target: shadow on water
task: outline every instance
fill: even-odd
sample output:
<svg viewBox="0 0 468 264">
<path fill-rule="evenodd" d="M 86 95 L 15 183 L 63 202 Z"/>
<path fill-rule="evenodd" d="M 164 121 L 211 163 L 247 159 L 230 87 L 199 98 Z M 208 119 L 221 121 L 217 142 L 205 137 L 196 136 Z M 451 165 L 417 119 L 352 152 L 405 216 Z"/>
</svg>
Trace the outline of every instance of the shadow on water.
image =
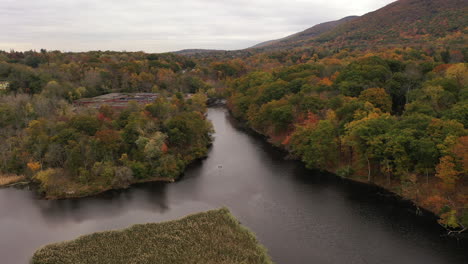
<svg viewBox="0 0 468 264">
<path fill-rule="evenodd" d="M 146 183 L 132 185 L 132 187 L 128 189 L 111 190 L 95 196 L 90 197 L 64 200 L 46 200 L 34 199 L 32 200 L 39 210 L 43 218 L 52 223 L 55 222 L 60 223 L 65 218 L 72 218 L 78 222 L 84 221 L 91 218 L 96 220 L 100 218 L 107 218 L 121 214 L 123 210 L 127 207 L 129 203 L 139 202 L 139 208 L 154 212 L 163 213 L 169 209 L 166 196 L 167 183 L 154 183 Z M 91 206 L 93 208 L 105 208 L 105 210 L 90 210 Z"/>
<path fill-rule="evenodd" d="M 130 189 L 109 191 L 94 197 L 79 199 L 54 201 L 38 200 L 31 191 L 16 189 L 0 189 L 0 262 L 7 264 L 26 263 L 37 248 L 45 244 L 72 239 L 80 235 L 98 231 L 123 228 L 133 224 L 165 221 L 178 218 L 191 213 L 227 206 L 240 221 L 256 233 L 259 239 L 267 248 L 276 263 L 448 263 L 468 263 L 467 245 L 441 236 L 444 232 L 431 215 L 417 216 L 414 208 L 410 203 L 400 200 L 379 188 L 349 181 L 329 174 L 308 170 L 298 161 L 284 160 L 285 153 L 265 142 L 263 138 L 239 127 L 224 108 L 210 108 L 208 117 L 212 120 L 216 131 L 215 139 L 207 158 L 196 162 L 187 168 L 184 176 L 176 183 L 149 183 L 133 185 Z"/>
</svg>

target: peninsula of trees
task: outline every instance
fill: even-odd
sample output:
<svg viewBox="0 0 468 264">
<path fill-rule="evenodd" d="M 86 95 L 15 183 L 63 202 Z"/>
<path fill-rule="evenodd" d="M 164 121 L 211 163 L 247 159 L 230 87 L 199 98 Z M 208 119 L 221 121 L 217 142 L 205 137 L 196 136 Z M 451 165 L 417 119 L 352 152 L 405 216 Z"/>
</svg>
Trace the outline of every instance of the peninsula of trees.
<svg viewBox="0 0 468 264">
<path fill-rule="evenodd" d="M 44 51 L 40 53 L 32 52 L 21 53 L 13 52 L 0 54 L 0 77 L 6 85 L 0 97 L 0 139 L 5 143 L 1 145 L 0 170 L 5 183 L 11 183 L 7 179 L 30 180 L 38 183 L 46 198 L 79 197 L 98 193 L 109 189 L 126 187 L 132 183 L 150 181 L 172 181 L 182 174 L 186 165 L 199 158 L 206 156 L 211 139 L 212 126 L 205 118 L 206 106 L 205 83 L 188 74 L 179 80 L 177 90 L 189 93 L 195 85 L 197 90 L 204 91 L 187 98 L 176 90 L 170 80 L 176 75 L 193 67 L 192 62 L 184 58 L 167 55 L 166 61 L 147 54 L 104 53 L 70 54 Z M 122 91 L 157 91 L 160 95 L 155 101 L 145 105 L 130 103 L 122 110 L 104 104 L 97 109 L 73 105 L 74 100 L 108 92 L 117 87 Z M 138 59 L 144 55 L 144 62 Z M 159 77 L 158 83 L 152 79 Z"/>
</svg>

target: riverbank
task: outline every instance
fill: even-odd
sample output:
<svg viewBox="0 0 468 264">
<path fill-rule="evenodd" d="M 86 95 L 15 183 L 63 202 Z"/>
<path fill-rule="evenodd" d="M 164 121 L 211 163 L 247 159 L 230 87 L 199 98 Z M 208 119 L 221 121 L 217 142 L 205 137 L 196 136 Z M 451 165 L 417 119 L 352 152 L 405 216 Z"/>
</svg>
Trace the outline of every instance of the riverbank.
<svg viewBox="0 0 468 264">
<path fill-rule="evenodd" d="M 419 179 L 420 182 L 418 188 L 410 187 L 406 189 L 401 188 L 399 178 L 393 179 L 389 181 L 387 176 L 383 175 L 374 175 L 371 182 L 366 174 L 366 168 L 362 168 L 356 163 L 353 168 L 355 172 L 345 177 L 338 175 L 337 168 L 327 169 L 321 171 L 329 173 L 337 177 L 357 183 L 376 187 L 385 192 L 384 196 L 390 196 L 394 199 L 411 203 L 414 208 L 413 212 L 417 215 L 427 215 L 436 221 L 444 227 L 448 234 L 465 239 L 467 239 L 466 228 L 452 228 L 446 225 L 447 219 L 451 215 L 445 214 L 444 216 L 443 208 L 435 206 L 430 199 L 438 196 L 433 194 L 439 184 L 436 177 L 422 183 L 423 179 Z M 227 108 L 230 116 L 236 121 L 237 125 L 251 134 L 259 137 L 275 148 L 281 151 L 286 157 L 286 159 L 302 161 L 301 158 L 293 154 L 287 144 L 287 136 L 283 135 L 271 135 L 263 133 L 250 126 L 243 120 L 235 117 L 228 106 Z M 468 193 L 468 184 L 460 184 L 457 188 L 465 188 L 462 190 L 457 190 L 458 193 Z M 452 204 L 456 204 L 456 207 L 460 207 L 463 205 L 458 202 L 451 201 Z M 415 174 L 415 179 L 413 183 L 419 180 Z"/>
<path fill-rule="evenodd" d="M 146 179 L 132 182 L 125 186 L 114 187 L 110 186 L 79 186 L 60 193 L 54 193 L 42 192 L 40 197 L 46 200 L 55 200 L 70 199 L 81 198 L 98 195 L 111 190 L 120 190 L 129 188 L 133 185 L 141 183 L 160 182 L 175 182 L 177 179 L 169 178 L 154 178 L 152 179 Z"/>
<path fill-rule="evenodd" d="M 254 234 L 241 225 L 228 209 L 224 208 L 191 215 L 181 219 L 167 222 L 136 225 L 119 231 L 113 231 L 101 232 L 83 236 L 75 240 L 45 246 L 37 251 L 32 258 L 32 264 L 102 263 L 100 264 L 111 263 L 194 263 L 222 263 L 239 264 L 243 263 L 256 264 L 267 264 L 272 263 L 265 248 L 259 244 Z"/>
<path fill-rule="evenodd" d="M 156 177 L 141 179 L 133 179 L 132 181 L 123 183 L 118 186 L 108 185 L 104 182 L 98 184 L 88 185 L 72 181 L 67 177 L 61 178 L 58 180 L 47 182 L 47 191 L 44 189 L 43 180 L 36 178 L 38 177 L 29 178 L 23 175 L 0 175 L 0 188 L 21 187 L 27 186 L 32 190 L 37 193 L 41 199 L 50 200 L 57 200 L 81 198 L 98 195 L 113 190 L 121 190 L 129 188 L 133 185 L 144 183 L 159 182 L 174 183 L 183 177 L 185 169 L 190 166 L 207 158 L 206 153 L 204 156 L 196 158 L 185 165 L 183 171 L 176 177 Z M 206 147 L 209 149 L 212 145 L 211 141 Z M 60 169 L 55 169 L 56 171 L 60 171 Z"/>
<path fill-rule="evenodd" d="M 85 185 L 79 184 L 72 182 L 63 181 L 59 182 L 61 186 L 60 192 L 50 192 L 39 191 L 42 189 L 40 187 L 34 188 L 41 194 L 41 198 L 48 200 L 56 200 L 71 199 L 82 198 L 91 196 L 95 196 L 112 190 L 121 190 L 129 188 L 133 185 L 144 183 L 159 182 L 172 183 L 177 181 L 183 177 L 185 169 L 191 165 L 206 159 L 207 155 L 202 156 L 204 157 L 197 158 L 185 165 L 183 171 L 178 176 L 174 178 L 168 177 L 155 177 L 144 179 L 134 180 L 123 185 L 116 186 L 102 185 Z M 211 145 L 211 141 L 207 147 L 208 149 Z M 34 181 L 31 183 L 34 184 Z"/>
</svg>

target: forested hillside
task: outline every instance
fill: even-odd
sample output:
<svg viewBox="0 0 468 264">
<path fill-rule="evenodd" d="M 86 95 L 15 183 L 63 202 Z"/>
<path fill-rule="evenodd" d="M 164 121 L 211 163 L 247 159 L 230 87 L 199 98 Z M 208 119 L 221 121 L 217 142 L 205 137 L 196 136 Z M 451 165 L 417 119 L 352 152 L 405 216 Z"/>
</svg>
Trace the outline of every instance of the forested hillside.
<svg viewBox="0 0 468 264">
<path fill-rule="evenodd" d="M 399 0 L 385 7 L 373 12 L 367 14 L 357 19 L 342 25 L 318 37 L 315 42 L 321 43 L 325 43 L 330 46 L 373 46 L 411 44 L 427 43 L 427 41 L 433 41 L 432 45 L 437 45 L 437 40 L 447 42 L 451 42 L 451 44 L 463 44 L 459 38 L 463 34 L 467 33 L 468 18 L 466 14 L 468 11 L 468 3 L 463 0 Z M 458 31 L 456 36 L 452 36 L 448 39 L 443 39 Z"/>
<path fill-rule="evenodd" d="M 209 62 L 231 61 L 235 59 L 240 59 L 244 65 L 253 69 L 273 68 L 282 65 L 291 65 L 325 57 L 343 50 L 363 52 L 397 48 L 406 48 L 423 49 L 431 56 L 443 49 L 448 49 L 442 59 L 447 63 L 450 57 L 455 61 L 459 61 L 466 55 L 467 49 L 468 17 L 464 14 L 468 13 L 468 2 L 461 0 L 399 0 L 382 8 L 359 17 L 351 16 L 335 21 L 320 24 L 282 39 L 267 41 L 246 49 L 227 51 L 210 51 L 183 53 L 205 65 Z"/>
<path fill-rule="evenodd" d="M 260 43 L 245 51 L 259 52 L 271 50 L 285 50 L 295 48 L 325 47 L 330 48 L 357 48 L 366 49 L 374 47 L 428 44 L 428 40 L 433 47 L 442 44 L 461 45 L 466 43 L 468 3 L 463 0 L 398 0 L 378 10 L 364 15 L 360 17 L 352 16 L 337 20 L 316 25 L 306 30 L 281 39 Z"/>
</svg>

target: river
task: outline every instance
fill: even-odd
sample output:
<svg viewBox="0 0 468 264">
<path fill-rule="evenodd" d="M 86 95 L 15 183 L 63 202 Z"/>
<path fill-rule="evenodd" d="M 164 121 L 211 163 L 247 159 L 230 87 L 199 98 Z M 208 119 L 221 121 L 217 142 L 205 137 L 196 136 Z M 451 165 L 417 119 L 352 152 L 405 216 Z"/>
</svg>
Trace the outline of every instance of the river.
<svg viewBox="0 0 468 264">
<path fill-rule="evenodd" d="M 412 263 L 468 263 L 468 250 L 467 245 L 442 236 L 443 231 L 433 218 L 416 216 L 413 208 L 405 203 L 386 198 L 378 188 L 350 182 L 334 176 L 308 170 L 299 162 L 284 160 L 284 153 L 275 149 L 258 137 L 238 128 L 224 108 L 209 108 L 208 115 L 216 130 L 214 142 L 207 159 L 190 166 L 181 180 L 175 183 L 153 183 L 137 185 L 125 190 L 110 191 L 98 196 L 80 199 L 55 201 L 40 200 L 29 190 L 11 189 L 0 189 L 0 264 L 27 264 L 35 249 L 45 244 L 72 239 L 91 232 L 123 228 L 136 223 L 157 222 L 178 218 L 188 214 L 226 206 L 246 226 L 252 230 L 267 248 L 274 261 L 279 264 L 314 263 L 322 264 L 333 263 Z"/>
</svg>

